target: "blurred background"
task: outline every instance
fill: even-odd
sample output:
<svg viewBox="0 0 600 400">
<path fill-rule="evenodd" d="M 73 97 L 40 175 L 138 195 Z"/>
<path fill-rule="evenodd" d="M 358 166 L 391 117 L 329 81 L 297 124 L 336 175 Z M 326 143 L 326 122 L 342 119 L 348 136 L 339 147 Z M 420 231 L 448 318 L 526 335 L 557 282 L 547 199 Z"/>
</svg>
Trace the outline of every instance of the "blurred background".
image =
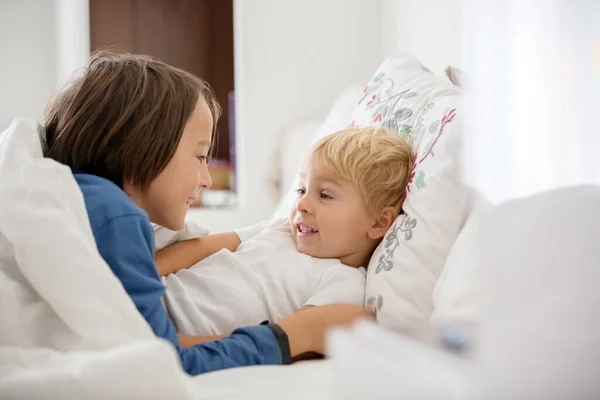
<svg viewBox="0 0 600 400">
<path fill-rule="evenodd" d="M 47 100 L 87 58 L 92 50 L 107 47 L 148 54 L 201 76 L 212 85 L 225 112 L 218 125 L 219 135 L 212 167 L 213 189 L 203 194 L 188 216 L 213 231 L 222 231 L 257 222 L 272 216 L 310 139 L 336 104 L 338 108 L 352 107 L 366 83 L 385 57 L 400 52 L 410 53 L 441 78 L 448 65 L 466 71 L 473 88 L 466 94 L 470 107 L 463 160 L 465 181 L 497 202 L 516 196 L 525 196 L 546 189 L 574 183 L 598 183 L 600 174 L 598 127 L 589 119 L 600 107 L 600 13 L 598 0 L 499 1 L 443 0 L 0 0 L 0 125 L 4 130 L 15 117 L 41 118 Z"/>
<path fill-rule="evenodd" d="M 0 99 L 0 125 L 4 130 L 16 116 L 41 118 L 47 100 L 87 58 L 94 49 L 108 47 L 152 55 L 166 62 L 188 70 L 207 80 L 213 87 L 225 112 L 219 123 L 219 138 L 212 170 L 214 181 L 213 189 L 201 198 L 189 216 L 215 232 L 253 223 L 271 215 L 281 195 L 282 180 L 278 173 L 283 169 L 277 151 L 285 131 L 309 122 L 318 122 L 325 118 L 337 97 L 350 87 L 362 88 L 385 57 L 399 51 L 411 53 L 440 75 L 447 65 L 461 66 L 462 53 L 460 0 L 407 1 L 403 0 L 11 0 L 0 0 L 0 85 L 3 93 Z"/>
</svg>

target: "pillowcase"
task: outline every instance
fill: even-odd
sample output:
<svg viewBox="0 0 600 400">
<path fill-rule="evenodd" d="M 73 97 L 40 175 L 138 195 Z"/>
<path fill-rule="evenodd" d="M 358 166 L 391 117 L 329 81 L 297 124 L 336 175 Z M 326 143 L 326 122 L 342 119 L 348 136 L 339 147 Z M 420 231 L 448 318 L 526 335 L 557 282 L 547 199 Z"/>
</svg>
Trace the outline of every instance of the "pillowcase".
<svg viewBox="0 0 600 400">
<path fill-rule="evenodd" d="M 366 294 L 366 306 L 373 310 L 379 323 L 386 326 L 395 327 L 427 323 L 433 311 L 433 290 L 443 268 L 449 252 L 468 214 L 468 190 L 459 182 L 458 168 L 459 141 L 462 129 L 461 89 L 435 76 L 411 55 L 401 54 L 385 60 L 366 87 L 352 118 L 351 125 L 356 126 L 376 125 L 385 127 L 401 136 L 412 146 L 415 154 L 415 163 L 408 185 L 403 209 L 405 213 L 399 216 L 375 251 L 368 267 Z"/>
<path fill-rule="evenodd" d="M 435 287 L 433 294 L 434 309 L 430 321 L 436 325 L 456 325 L 469 324 L 476 325 L 479 317 L 479 311 L 477 302 L 478 292 L 477 277 L 479 264 L 475 257 L 477 249 L 480 232 L 479 226 L 482 219 L 492 209 L 491 204 L 481 198 L 472 198 L 477 202 L 466 223 L 457 238 L 449 253 L 446 263 Z"/>
<path fill-rule="evenodd" d="M 457 68 L 450 66 L 448 66 L 444 71 L 448 79 L 455 85 L 464 89 L 465 88 L 466 78 L 466 74 L 461 70 Z"/>
</svg>

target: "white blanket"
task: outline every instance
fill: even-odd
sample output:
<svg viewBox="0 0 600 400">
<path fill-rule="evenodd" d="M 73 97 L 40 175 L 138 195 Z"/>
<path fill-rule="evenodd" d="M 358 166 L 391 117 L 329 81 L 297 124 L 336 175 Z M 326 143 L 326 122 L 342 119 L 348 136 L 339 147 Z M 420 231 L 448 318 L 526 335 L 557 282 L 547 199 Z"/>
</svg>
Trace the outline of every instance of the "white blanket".
<svg viewBox="0 0 600 400">
<path fill-rule="evenodd" d="M 290 392 L 310 397 L 327 398 L 327 363 L 305 364 L 294 367 L 256 367 L 227 371 L 191 378 L 182 372 L 176 353 L 168 342 L 156 338 L 151 330 L 97 251 L 81 193 L 69 169 L 42 156 L 43 131 L 33 119 L 15 120 L 7 130 L 0 134 L 0 399 L 120 399 L 124 398 L 165 399 L 217 398 L 221 399 L 250 398 L 289 398 Z"/>
</svg>

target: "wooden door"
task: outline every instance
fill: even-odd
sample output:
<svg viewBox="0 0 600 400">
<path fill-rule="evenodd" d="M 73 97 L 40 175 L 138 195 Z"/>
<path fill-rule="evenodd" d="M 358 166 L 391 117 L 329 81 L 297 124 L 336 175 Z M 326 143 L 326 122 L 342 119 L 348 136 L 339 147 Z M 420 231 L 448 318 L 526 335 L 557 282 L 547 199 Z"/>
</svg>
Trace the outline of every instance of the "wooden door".
<svg viewBox="0 0 600 400">
<path fill-rule="evenodd" d="M 217 158 L 229 160 L 228 93 L 234 89 L 233 26 L 233 0 L 90 0 L 90 38 L 92 51 L 102 48 L 112 48 L 139 54 L 148 54 L 174 66 L 184 69 L 208 81 L 213 88 L 217 98 L 223 109 L 223 114 L 218 123 L 218 138 L 215 154 Z"/>
</svg>

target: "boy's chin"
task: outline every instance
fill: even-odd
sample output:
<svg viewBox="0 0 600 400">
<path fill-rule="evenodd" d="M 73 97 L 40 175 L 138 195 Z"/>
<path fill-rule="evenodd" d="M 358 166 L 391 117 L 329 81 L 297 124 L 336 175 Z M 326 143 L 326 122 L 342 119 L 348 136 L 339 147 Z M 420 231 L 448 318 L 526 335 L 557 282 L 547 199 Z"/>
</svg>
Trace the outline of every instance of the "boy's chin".
<svg viewBox="0 0 600 400">
<path fill-rule="evenodd" d="M 185 215 L 183 215 L 183 217 L 178 216 L 174 216 L 169 218 L 161 218 L 162 221 L 151 221 L 159 225 L 172 231 L 178 231 L 182 229 L 185 225 Z"/>
<path fill-rule="evenodd" d="M 296 242 L 296 248 L 298 252 L 315 258 L 327 258 L 322 256 L 318 250 L 311 246 L 307 246 L 299 245 Z"/>
<path fill-rule="evenodd" d="M 313 254 L 311 254 L 310 247 L 299 244 L 297 240 L 296 242 L 296 248 L 298 252 L 306 255 L 313 256 Z"/>
</svg>

